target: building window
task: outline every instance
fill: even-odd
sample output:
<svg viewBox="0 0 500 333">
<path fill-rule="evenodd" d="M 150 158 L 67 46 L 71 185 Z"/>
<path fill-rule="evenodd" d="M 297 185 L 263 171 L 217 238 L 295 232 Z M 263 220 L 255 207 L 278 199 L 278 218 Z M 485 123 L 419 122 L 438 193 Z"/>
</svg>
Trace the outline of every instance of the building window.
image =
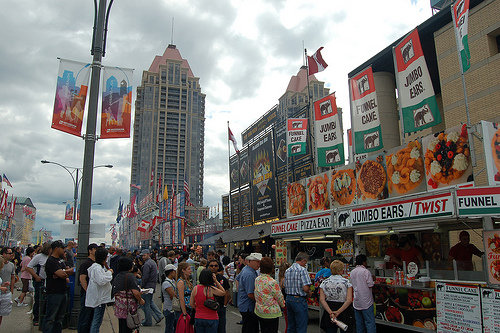
<svg viewBox="0 0 500 333">
<path fill-rule="evenodd" d="M 492 31 L 493 32 L 488 33 L 488 42 L 490 50 L 490 56 L 500 53 L 500 28 L 497 29 Z"/>
</svg>

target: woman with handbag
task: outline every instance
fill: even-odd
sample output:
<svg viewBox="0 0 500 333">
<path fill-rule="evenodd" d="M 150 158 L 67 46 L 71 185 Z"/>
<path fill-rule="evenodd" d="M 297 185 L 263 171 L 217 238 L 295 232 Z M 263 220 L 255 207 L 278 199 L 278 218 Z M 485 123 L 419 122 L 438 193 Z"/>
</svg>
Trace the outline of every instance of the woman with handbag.
<svg viewBox="0 0 500 333">
<path fill-rule="evenodd" d="M 118 273 L 113 281 L 112 290 L 112 294 L 115 298 L 115 315 L 118 319 L 119 323 L 119 333 L 132 333 L 132 331 L 140 326 L 142 319 L 138 310 L 138 305 L 144 305 L 145 301 L 141 297 L 141 293 L 136 278 L 131 272 L 133 268 L 133 260 L 127 257 L 122 257 L 118 260 L 117 269 Z"/>
<path fill-rule="evenodd" d="M 347 324 L 346 332 L 354 332 L 354 310 L 352 305 L 353 295 L 353 288 L 350 282 L 341 275 L 344 269 L 344 263 L 338 260 L 334 260 L 330 266 L 331 272 L 331 276 L 321 282 L 320 289 L 320 303 L 324 310 L 323 314 L 320 320 L 320 328 L 324 330 L 328 333 L 333 332 L 337 332 L 338 325 L 332 321 L 337 320 Z"/>
<path fill-rule="evenodd" d="M 90 333 L 99 333 L 99 330 L 102 323 L 106 307 L 106 304 L 111 302 L 111 292 L 112 288 L 111 283 L 113 270 L 105 268 L 108 251 L 104 248 L 97 248 L 95 255 L 95 262 L 88 269 L 88 273 L 89 281 L 86 293 L 85 306 L 94 309 L 94 313 L 90 327 Z"/>
<path fill-rule="evenodd" d="M 192 272 L 191 266 L 185 262 L 178 263 L 177 274 L 177 286 L 178 296 L 180 311 L 174 310 L 176 316 L 175 321 L 176 323 L 181 316 L 185 319 L 191 313 L 191 309 L 189 306 L 190 299 L 192 290 L 193 290 L 193 285 L 190 279 Z"/>
<path fill-rule="evenodd" d="M 220 304 L 215 300 L 214 296 L 223 296 L 227 293 L 222 286 L 217 280 L 215 274 L 208 269 L 204 269 L 200 274 L 199 283 L 194 289 L 191 295 L 190 302 L 190 306 L 195 309 L 195 329 L 196 333 L 217 333 L 218 323 L 218 315 L 217 311 Z"/>
</svg>

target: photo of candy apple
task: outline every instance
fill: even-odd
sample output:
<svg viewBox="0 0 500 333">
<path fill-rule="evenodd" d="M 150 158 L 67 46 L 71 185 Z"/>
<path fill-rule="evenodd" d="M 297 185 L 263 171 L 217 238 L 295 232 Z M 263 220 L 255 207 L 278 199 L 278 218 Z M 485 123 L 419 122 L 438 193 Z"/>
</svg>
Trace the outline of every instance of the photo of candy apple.
<svg viewBox="0 0 500 333">
<path fill-rule="evenodd" d="M 389 306 L 385 311 L 384 314 L 387 321 L 403 324 L 404 322 L 404 318 L 403 314 L 399 311 L 399 309 L 393 306 Z"/>
</svg>

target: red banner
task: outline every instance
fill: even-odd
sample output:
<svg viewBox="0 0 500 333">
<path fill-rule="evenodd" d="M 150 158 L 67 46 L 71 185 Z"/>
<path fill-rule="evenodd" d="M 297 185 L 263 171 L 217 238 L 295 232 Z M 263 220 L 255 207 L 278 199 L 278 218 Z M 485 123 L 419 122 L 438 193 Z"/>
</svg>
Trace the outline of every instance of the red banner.
<svg viewBox="0 0 500 333">
<path fill-rule="evenodd" d="M 81 131 L 87 94 L 90 71 L 90 64 L 61 59 L 60 61 L 53 114 L 52 123 L 51 127 L 64 132 L 78 136 L 81 136 Z"/>
<path fill-rule="evenodd" d="M 132 92 L 131 79 L 132 81 L 132 70 L 115 67 L 104 67 L 103 72 L 102 101 L 101 126 L 101 133 L 100 138 L 104 139 L 109 138 L 130 138 L 131 116 Z"/>
</svg>

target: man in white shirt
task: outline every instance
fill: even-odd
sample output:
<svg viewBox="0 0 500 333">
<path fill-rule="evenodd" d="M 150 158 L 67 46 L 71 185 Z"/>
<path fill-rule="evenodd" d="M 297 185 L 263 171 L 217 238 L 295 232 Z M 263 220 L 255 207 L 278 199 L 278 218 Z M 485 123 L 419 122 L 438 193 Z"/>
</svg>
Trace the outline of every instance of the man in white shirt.
<svg viewBox="0 0 500 333">
<path fill-rule="evenodd" d="M 33 315 L 33 325 L 38 326 L 40 304 L 41 288 L 44 284 L 46 277 L 45 269 L 45 265 L 49 255 L 51 254 L 51 242 L 47 242 L 42 245 L 42 249 L 40 253 L 34 256 L 30 262 L 27 267 L 27 271 L 32 275 L 33 279 L 34 294 Z"/>
</svg>

